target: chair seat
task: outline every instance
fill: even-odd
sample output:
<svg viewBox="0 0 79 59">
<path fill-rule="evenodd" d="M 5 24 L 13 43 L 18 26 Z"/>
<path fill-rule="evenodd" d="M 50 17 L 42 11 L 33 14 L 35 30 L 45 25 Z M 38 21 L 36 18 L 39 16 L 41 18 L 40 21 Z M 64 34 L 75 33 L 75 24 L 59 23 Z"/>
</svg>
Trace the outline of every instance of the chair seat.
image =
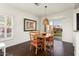
<svg viewBox="0 0 79 59">
<path fill-rule="evenodd" d="M 35 46 L 37 46 L 37 40 L 32 40 L 31 44 Z"/>
</svg>

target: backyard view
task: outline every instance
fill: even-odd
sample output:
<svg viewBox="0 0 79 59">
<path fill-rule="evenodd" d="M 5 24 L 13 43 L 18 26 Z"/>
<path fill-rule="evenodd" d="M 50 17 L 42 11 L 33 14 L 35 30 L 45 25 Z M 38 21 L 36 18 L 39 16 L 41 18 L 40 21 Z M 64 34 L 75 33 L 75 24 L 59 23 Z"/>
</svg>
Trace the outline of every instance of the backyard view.
<svg viewBox="0 0 79 59">
<path fill-rule="evenodd" d="M 55 27 L 53 28 L 54 32 L 54 36 L 62 36 L 62 28 L 57 28 Z"/>
<path fill-rule="evenodd" d="M 54 38 L 58 40 L 62 40 L 62 30 L 63 32 L 62 27 L 62 20 L 58 19 L 54 19 L 50 21 L 50 25 L 52 25 L 53 29 Z"/>
</svg>

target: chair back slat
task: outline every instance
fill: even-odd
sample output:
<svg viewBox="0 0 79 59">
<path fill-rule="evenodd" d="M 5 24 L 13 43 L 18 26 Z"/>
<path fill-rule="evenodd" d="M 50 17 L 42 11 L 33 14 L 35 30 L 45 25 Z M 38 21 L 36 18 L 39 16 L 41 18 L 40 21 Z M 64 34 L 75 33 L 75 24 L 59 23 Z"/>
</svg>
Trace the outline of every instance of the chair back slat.
<svg viewBox="0 0 79 59">
<path fill-rule="evenodd" d="M 34 31 L 30 32 L 30 40 L 32 40 L 37 39 L 38 35 L 38 32 L 37 31 Z"/>
</svg>

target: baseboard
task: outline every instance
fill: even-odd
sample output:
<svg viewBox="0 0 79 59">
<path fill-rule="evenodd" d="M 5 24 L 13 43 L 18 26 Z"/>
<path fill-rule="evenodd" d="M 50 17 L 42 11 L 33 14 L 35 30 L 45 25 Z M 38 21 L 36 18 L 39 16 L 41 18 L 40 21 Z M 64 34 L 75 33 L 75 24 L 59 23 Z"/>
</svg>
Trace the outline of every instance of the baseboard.
<svg viewBox="0 0 79 59">
<path fill-rule="evenodd" d="M 30 42 L 28 41 L 24 42 L 26 41 L 18 43 L 8 46 L 7 47 L 7 48 L 18 45 L 20 44 Z"/>
<path fill-rule="evenodd" d="M 67 43 L 73 45 L 73 43 L 65 41 L 61 41 L 64 43 Z"/>
</svg>

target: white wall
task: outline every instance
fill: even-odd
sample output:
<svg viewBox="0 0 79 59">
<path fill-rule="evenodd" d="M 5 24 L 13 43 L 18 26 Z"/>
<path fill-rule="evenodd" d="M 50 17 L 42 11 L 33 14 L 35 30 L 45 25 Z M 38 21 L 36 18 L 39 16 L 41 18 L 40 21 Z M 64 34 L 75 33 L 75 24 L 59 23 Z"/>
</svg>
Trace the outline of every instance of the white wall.
<svg viewBox="0 0 79 59">
<path fill-rule="evenodd" d="M 74 37 L 73 35 L 74 41 L 75 42 L 73 42 L 75 47 L 74 52 L 76 56 L 79 56 L 79 31 L 77 31 L 76 26 L 76 13 L 79 13 L 79 8 L 78 8 L 74 10 L 73 20 L 74 22 L 73 21 L 73 26 L 74 32 L 73 33 Z"/>
<path fill-rule="evenodd" d="M 33 15 L 27 13 L 25 13 L 19 10 L 9 6 L 5 4 L 0 4 L 0 15 L 8 15 L 8 16 L 13 16 L 14 17 L 14 26 L 13 26 L 13 31 L 15 32 L 13 33 L 14 35 L 13 35 L 13 39 L 10 40 L 4 41 L 8 48 L 10 46 L 25 42 L 29 40 L 29 32 L 24 32 L 24 18 L 33 19 L 33 20 L 38 20 L 38 18 Z M 37 24 L 38 25 L 38 24 Z M 38 27 L 38 26 L 37 27 Z"/>
<path fill-rule="evenodd" d="M 79 56 L 79 32 L 75 32 L 75 43 L 74 54 L 77 56 Z"/>
<path fill-rule="evenodd" d="M 68 10 L 61 12 L 48 16 L 49 21 L 50 20 L 57 19 L 62 20 L 62 30 L 63 28 L 62 36 L 62 40 L 68 42 L 73 43 L 73 24 L 72 26 L 73 22 L 73 9 L 69 9 L 71 10 Z M 43 18 L 41 18 L 41 23 L 43 20 Z M 43 27 L 42 24 L 41 27 Z M 42 31 L 43 31 L 43 30 L 42 29 Z"/>
<path fill-rule="evenodd" d="M 37 23 L 38 27 L 37 25 L 38 29 L 42 30 L 41 31 L 45 30 L 43 29 L 43 25 L 42 18 L 39 18 L 42 20 L 38 20 L 38 18 L 33 15 L 32 15 L 28 13 L 26 13 L 22 11 L 15 8 L 9 6 L 5 4 L 0 4 L 0 15 L 5 15 L 14 16 L 14 30 L 13 28 L 14 32 L 14 36 L 13 39 L 6 41 L 5 42 L 8 48 L 8 46 L 10 46 L 15 45 L 21 43 L 22 43 L 29 40 L 29 34 L 28 33 L 30 32 L 24 32 L 23 26 L 24 26 L 23 22 L 25 21 L 23 19 L 25 18 L 37 20 L 40 22 Z M 68 11 L 59 12 L 61 13 L 54 14 L 50 16 L 48 16 L 49 20 L 57 18 L 57 19 L 61 19 L 62 21 L 63 34 L 62 39 L 63 41 L 70 42 L 72 43 L 73 41 L 72 35 L 73 37 L 72 32 L 73 34 L 72 25 L 72 18 L 73 16 L 72 15 L 73 11 L 71 10 L 66 10 Z M 42 25 L 39 25 L 40 24 Z"/>
</svg>

